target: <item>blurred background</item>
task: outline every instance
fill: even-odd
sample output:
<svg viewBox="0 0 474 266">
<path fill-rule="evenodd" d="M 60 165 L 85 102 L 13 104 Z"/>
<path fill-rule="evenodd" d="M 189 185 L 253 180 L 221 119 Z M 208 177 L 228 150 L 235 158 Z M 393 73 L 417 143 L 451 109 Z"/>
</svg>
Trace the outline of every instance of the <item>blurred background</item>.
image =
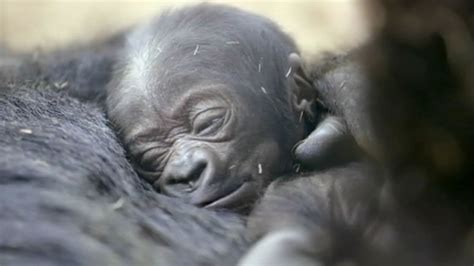
<svg viewBox="0 0 474 266">
<path fill-rule="evenodd" d="M 98 39 L 102 39 L 112 34 L 148 19 L 158 14 L 164 9 L 177 7 L 203 1 L 135 0 L 103 0 L 99 1 L 89 0 L 0 0 L 0 45 L 16 51 L 25 52 L 40 50 L 44 51 L 72 44 L 86 43 Z M 306 54 L 318 54 L 322 51 L 346 50 L 358 44 L 367 38 L 371 30 L 371 23 L 364 8 L 363 0 L 314 0 L 278 1 L 260 0 L 248 1 L 219 0 L 217 1 L 206 1 L 229 4 L 267 16 L 275 21 L 296 40 L 302 50 Z"/>
</svg>

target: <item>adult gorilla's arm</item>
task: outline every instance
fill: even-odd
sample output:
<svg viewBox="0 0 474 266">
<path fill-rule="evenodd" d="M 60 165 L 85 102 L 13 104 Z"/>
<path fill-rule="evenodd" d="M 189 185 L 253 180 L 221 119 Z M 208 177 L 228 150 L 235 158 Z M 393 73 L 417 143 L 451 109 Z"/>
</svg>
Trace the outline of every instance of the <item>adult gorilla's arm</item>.
<svg viewBox="0 0 474 266">
<path fill-rule="evenodd" d="M 377 225 L 378 205 L 383 180 L 380 176 L 377 168 L 365 163 L 355 163 L 344 167 L 333 168 L 325 171 L 297 176 L 286 180 L 280 180 L 272 184 L 250 216 L 248 223 L 248 231 L 251 238 L 259 240 L 240 262 L 240 265 L 342 265 L 336 263 L 343 263 L 364 248 L 362 235 L 371 232 L 365 229 Z"/>
</svg>

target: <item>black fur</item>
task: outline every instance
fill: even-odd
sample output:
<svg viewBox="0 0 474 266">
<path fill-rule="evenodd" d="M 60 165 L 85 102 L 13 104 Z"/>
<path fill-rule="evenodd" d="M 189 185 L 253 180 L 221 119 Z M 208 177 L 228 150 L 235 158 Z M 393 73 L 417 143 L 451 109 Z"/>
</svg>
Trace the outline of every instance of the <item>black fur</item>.
<svg viewBox="0 0 474 266">
<path fill-rule="evenodd" d="M 80 46 L 66 48 L 48 52 L 37 51 L 31 54 L 14 54 L 5 50 L 4 56 L 0 54 L 2 60 L 0 74 L 1 82 L 6 85 L 30 82 L 35 83 L 44 82 L 59 90 L 66 91 L 69 95 L 82 101 L 86 101 L 97 102 L 102 104 L 106 96 L 105 86 L 110 81 L 112 74 L 113 66 L 117 60 L 118 54 L 124 43 L 124 37 L 125 33 L 119 33 L 103 41 Z"/>
</svg>

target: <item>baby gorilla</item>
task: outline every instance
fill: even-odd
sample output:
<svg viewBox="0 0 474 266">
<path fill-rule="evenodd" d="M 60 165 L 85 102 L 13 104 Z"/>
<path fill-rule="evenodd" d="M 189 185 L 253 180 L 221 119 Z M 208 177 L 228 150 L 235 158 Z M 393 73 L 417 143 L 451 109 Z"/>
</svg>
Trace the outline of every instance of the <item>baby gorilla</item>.
<svg viewBox="0 0 474 266">
<path fill-rule="evenodd" d="M 268 19 L 233 8 L 217 5 L 201 4 L 196 6 L 165 13 L 150 23 L 135 30 L 129 37 L 129 42 L 109 88 L 107 103 L 108 115 L 116 126 L 138 172 L 161 192 L 168 195 L 181 198 L 194 205 L 207 207 L 241 209 L 249 207 L 269 181 L 292 169 L 291 150 L 295 143 L 306 135 L 314 116 L 314 93 L 299 63 L 298 51 L 293 41 Z"/>
</svg>

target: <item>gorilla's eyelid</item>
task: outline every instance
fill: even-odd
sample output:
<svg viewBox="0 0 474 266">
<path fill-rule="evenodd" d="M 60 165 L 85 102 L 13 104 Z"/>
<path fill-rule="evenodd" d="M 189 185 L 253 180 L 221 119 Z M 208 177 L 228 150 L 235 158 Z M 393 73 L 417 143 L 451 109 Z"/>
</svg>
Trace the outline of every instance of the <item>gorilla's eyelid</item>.
<svg viewBox="0 0 474 266">
<path fill-rule="evenodd" d="M 221 106 L 217 106 L 215 107 L 207 108 L 197 111 L 196 113 L 192 115 L 191 121 L 193 121 L 199 116 L 204 113 L 211 112 L 218 110 L 218 111 L 222 111 L 221 113 L 217 113 L 217 115 L 224 114 L 226 112 L 227 108 Z"/>
<path fill-rule="evenodd" d="M 164 164 L 163 162 L 167 160 L 167 158 L 169 155 L 169 150 L 166 148 L 162 146 L 154 146 L 142 151 L 137 158 L 139 158 L 138 162 L 140 167 L 148 167 L 149 169 L 153 169 L 153 173 L 162 172 Z"/>
<path fill-rule="evenodd" d="M 211 108 L 198 112 L 194 117 L 192 121 L 192 127 L 196 134 L 200 134 L 204 132 L 206 134 L 212 133 L 216 130 L 220 129 L 227 121 L 227 116 L 228 112 L 226 108 L 218 107 L 214 107 L 216 108 Z M 209 128 L 211 132 L 207 132 Z M 199 117 L 204 117 L 200 120 Z M 212 114 L 205 114 L 210 113 Z"/>
<path fill-rule="evenodd" d="M 161 146 L 154 145 L 154 146 L 148 148 L 142 151 L 141 154 L 142 157 L 151 152 L 158 153 L 156 154 L 164 153 L 166 150 L 166 148 Z M 157 151 L 162 151 L 160 152 Z"/>
<path fill-rule="evenodd" d="M 149 171 L 141 168 L 141 166 L 135 168 L 139 175 L 143 177 L 147 180 L 149 181 L 153 181 L 158 180 L 162 173 L 162 171 Z"/>
<path fill-rule="evenodd" d="M 165 149 L 167 148 L 160 146 L 162 145 L 138 145 L 137 149 L 137 153 L 138 157 L 142 157 L 146 154 L 152 151 L 155 151 L 161 149 Z M 143 148 L 139 146 L 141 146 L 146 146 Z"/>
<path fill-rule="evenodd" d="M 166 134 L 166 130 L 162 128 L 153 128 L 145 130 L 136 133 L 129 137 L 125 139 L 125 143 L 127 146 L 131 146 L 136 144 L 137 143 L 147 143 L 151 140 L 155 139 L 159 136 L 163 136 Z"/>
</svg>

